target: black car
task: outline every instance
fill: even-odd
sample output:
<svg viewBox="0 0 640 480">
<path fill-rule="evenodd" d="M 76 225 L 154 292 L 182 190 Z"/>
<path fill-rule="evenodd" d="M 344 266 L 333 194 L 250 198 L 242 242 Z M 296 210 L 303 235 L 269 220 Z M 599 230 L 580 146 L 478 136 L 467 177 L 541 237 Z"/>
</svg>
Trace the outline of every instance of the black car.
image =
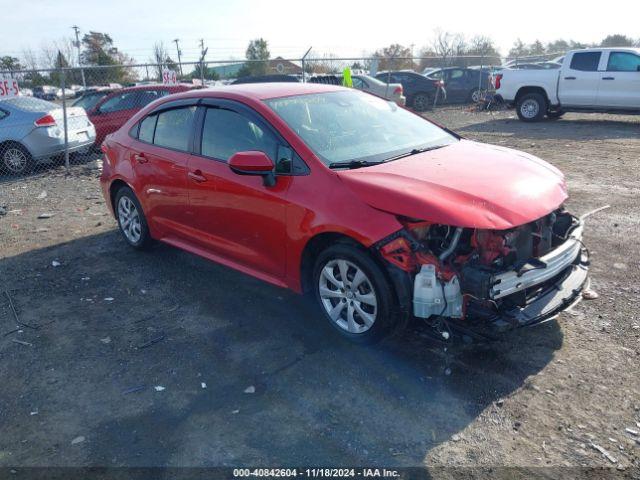
<svg viewBox="0 0 640 480">
<path fill-rule="evenodd" d="M 447 96 L 446 101 L 452 103 L 477 102 L 481 100 L 483 91 L 487 90 L 490 84 L 490 73 L 485 70 L 457 67 L 450 67 L 432 71 L 427 74 L 427 78 L 444 81 Z"/>
<path fill-rule="evenodd" d="M 441 83 L 437 80 L 431 79 L 412 71 L 392 71 L 390 72 L 381 72 L 376 75 L 377 80 L 387 83 L 398 83 L 402 84 L 404 94 L 407 100 L 407 106 L 417 111 L 424 111 L 433 105 L 436 96 L 436 92 L 438 92 L 438 98 L 442 100 L 442 93 L 437 91 L 441 87 Z"/>
</svg>

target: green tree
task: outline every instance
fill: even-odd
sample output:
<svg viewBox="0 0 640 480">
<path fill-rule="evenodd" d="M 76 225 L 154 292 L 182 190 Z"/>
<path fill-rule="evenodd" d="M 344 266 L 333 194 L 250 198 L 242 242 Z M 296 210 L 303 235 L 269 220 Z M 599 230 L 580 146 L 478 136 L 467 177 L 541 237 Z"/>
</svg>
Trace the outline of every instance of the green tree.
<svg viewBox="0 0 640 480">
<path fill-rule="evenodd" d="M 116 48 L 110 35 L 104 33 L 92 31 L 84 35 L 81 42 L 83 49 L 80 55 L 80 60 L 83 65 L 96 66 L 106 66 L 111 68 L 84 70 L 88 75 L 88 83 L 94 84 L 115 83 L 128 83 L 135 79 L 135 74 L 126 65 L 132 63 L 131 59 Z"/>
<path fill-rule="evenodd" d="M 270 52 L 268 48 L 268 42 L 262 38 L 251 40 L 247 48 L 245 56 L 248 61 L 246 65 L 238 72 L 238 76 L 257 75 L 264 75 L 267 71 L 268 61 L 270 58 Z"/>
<path fill-rule="evenodd" d="M 4 56 L 0 58 L 0 71 L 11 71 L 22 70 L 23 68 L 18 58 L 10 56 Z"/>
<path fill-rule="evenodd" d="M 609 35 L 602 40 L 600 44 L 601 47 L 632 47 L 636 44 L 633 39 L 625 35 L 619 34 L 612 34 L 614 35 Z"/>
<path fill-rule="evenodd" d="M 219 76 L 217 72 L 208 68 L 205 66 L 203 71 L 205 80 L 219 80 Z M 200 79 L 204 76 L 201 75 L 201 68 L 200 64 L 197 64 L 194 69 L 192 73 L 190 74 L 190 78 L 195 79 Z"/>
</svg>

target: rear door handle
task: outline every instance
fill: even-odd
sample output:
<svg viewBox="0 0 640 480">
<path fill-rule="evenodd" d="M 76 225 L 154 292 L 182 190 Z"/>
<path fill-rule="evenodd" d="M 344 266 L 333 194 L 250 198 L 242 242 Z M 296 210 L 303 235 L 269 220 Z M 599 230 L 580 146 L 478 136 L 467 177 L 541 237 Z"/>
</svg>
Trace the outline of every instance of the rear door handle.
<svg viewBox="0 0 640 480">
<path fill-rule="evenodd" d="M 615 80 L 615 77 L 602 77 L 602 80 Z"/>
<path fill-rule="evenodd" d="M 188 172 L 188 177 L 194 181 L 198 183 L 206 182 L 207 178 L 204 176 L 200 170 L 196 170 L 195 172 Z"/>
<path fill-rule="evenodd" d="M 569 77 L 564 77 L 565 80 L 576 80 L 576 77 L 572 76 L 567 76 Z"/>
<path fill-rule="evenodd" d="M 133 155 L 133 159 L 139 163 L 147 163 L 148 161 L 148 160 L 144 154 L 145 153 L 138 153 L 140 154 L 134 153 Z"/>
</svg>

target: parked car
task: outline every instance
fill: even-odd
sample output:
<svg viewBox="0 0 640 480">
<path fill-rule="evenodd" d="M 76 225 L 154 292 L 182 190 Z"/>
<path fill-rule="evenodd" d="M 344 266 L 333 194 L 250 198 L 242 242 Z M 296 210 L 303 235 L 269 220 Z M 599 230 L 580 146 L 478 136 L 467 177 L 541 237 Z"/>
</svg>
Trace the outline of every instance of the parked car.
<svg viewBox="0 0 640 480">
<path fill-rule="evenodd" d="M 59 105 L 37 98 L 19 96 L 0 100 L 0 170 L 4 173 L 16 175 L 26 173 L 38 162 L 64 152 L 65 144 L 63 125 L 63 110 Z M 82 108 L 70 106 L 67 110 L 68 138 L 69 152 L 88 150 L 95 140 L 95 128 Z"/>
<path fill-rule="evenodd" d="M 419 112 L 425 111 L 433 105 L 437 93 L 440 100 L 445 94 L 444 85 L 441 81 L 429 79 L 418 73 L 410 71 L 392 71 L 390 72 L 379 72 L 376 76 L 377 79 L 385 83 L 398 83 L 402 85 L 407 106 Z"/>
<path fill-rule="evenodd" d="M 363 91 L 368 92 L 397 103 L 398 105 L 403 106 L 406 104 L 406 98 L 403 93 L 403 87 L 401 83 L 392 83 L 388 84 L 368 75 L 360 74 L 352 75 L 353 87 Z"/>
<path fill-rule="evenodd" d="M 432 71 L 426 77 L 437 82 L 437 80 L 443 81 L 446 89 L 446 101 L 450 103 L 479 102 L 482 97 L 482 93 L 488 89 L 490 85 L 490 74 L 486 71 L 460 67 L 449 67 Z"/>
<path fill-rule="evenodd" d="M 402 326 L 411 314 L 448 333 L 458 327 L 486 335 L 551 319 L 579 299 L 587 278 L 586 250 L 581 241 L 583 222 L 563 208 L 568 193 L 563 175 L 553 166 L 529 154 L 464 139 L 403 108 L 357 90 L 321 84 L 273 83 L 239 85 L 183 93 L 162 99 L 137 113 L 103 143 L 104 161 L 100 181 L 106 202 L 116 217 L 122 236 L 131 247 L 142 249 L 157 239 L 284 288 L 312 293 L 329 323 L 343 336 L 357 342 L 371 342 Z"/>
<path fill-rule="evenodd" d="M 531 122 L 540 120 L 546 115 L 550 118 L 559 118 L 565 111 L 588 111 L 626 113 L 640 113 L 640 48 L 593 48 L 568 52 L 564 58 L 561 68 L 553 70 L 505 70 L 496 76 L 496 92 L 508 105 L 515 105 L 518 116 L 521 120 Z"/>
<path fill-rule="evenodd" d="M 58 88 L 56 91 L 56 99 L 60 99 L 59 100 L 63 99 L 63 95 L 66 99 L 70 99 L 75 98 L 76 94 L 76 93 L 73 89 L 69 88 L 61 89 L 63 88 Z"/>
<path fill-rule="evenodd" d="M 37 86 L 33 88 L 33 96 L 40 99 L 52 101 L 52 100 L 56 100 L 57 96 L 56 95 L 59 88 L 52 86 L 45 85 L 43 86 Z"/>
<path fill-rule="evenodd" d="M 395 102 L 403 107 L 406 103 L 406 99 L 403 94 L 403 89 L 402 84 L 388 84 L 366 74 L 351 74 L 353 88 L 361 90 Z M 343 85 L 343 75 L 317 75 L 307 79 L 311 83 L 317 83 L 333 85 Z"/>
<path fill-rule="evenodd" d="M 72 105 L 76 107 L 81 107 L 88 111 L 92 110 L 97 104 L 101 100 L 114 91 L 116 91 L 112 89 L 105 88 L 101 89 L 94 89 L 85 91 Z"/>
<path fill-rule="evenodd" d="M 110 93 L 101 97 L 98 101 L 94 103 L 95 97 L 82 96 L 74 105 L 81 105 L 88 104 L 86 110 L 89 117 L 96 129 L 96 145 L 99 146 L 107 135 L 115 131 L 121 126 L 134 114 L 142 108 L 153 101 L 167 95 L 193 89 L 199 87 L 189 84 L 180 85 L 162 85 L 122 88 L 112 87 Z M 101 95 L 102 91 L 98 91 L 95 95 Z"/>
<path fill-rule="evenodd" d="M 235 80 L 230 84 L 260 83 L 283 82 L 298 82 L 300 81 L 297 76 L 292 75 L 280 74 L 273 74 L 269 75 L 261 75 L 241 77 Z"/>
<path fill-rule="evenodd" d="M 29 88 L 23 87 L 21 88 L 20 89 L 20 95 L 31 97 L 33 97 L 33 90 Z"/>
</svg>

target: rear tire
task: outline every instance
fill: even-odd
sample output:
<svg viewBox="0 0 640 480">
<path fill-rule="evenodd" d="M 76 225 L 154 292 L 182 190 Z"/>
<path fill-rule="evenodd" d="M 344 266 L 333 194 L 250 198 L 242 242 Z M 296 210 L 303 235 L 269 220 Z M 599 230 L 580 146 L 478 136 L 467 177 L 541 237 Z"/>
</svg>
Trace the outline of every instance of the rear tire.
<svg viewBox="0 0 640 480">
<path fill-rule="evenodd" d="M 152 242 L 147 222 L 141 205 L 131 188 L 123 186 L 117 191 L 114 204 L 114 210 L 119 229 L 126 242 L 132 247 L 141 250 L 148 248 Z"/>
<path fill-rule="evenodd" d="M 469 102 L 474 103 L 479 103 L 482 99 L 482 90 L 476 88 L 470 92 L 468 99 Z"/>
<path fill-rule="evenodd" d="M 518 100 L 516 105 L 516 109 L 519 119 L 525 122 L 536 122 L 542 120 L 546 113 L 548 106 L 546 98 L 541 93 L 529 93 L 521 96 Z"/>
<path fill-rule="evenodd" d="M 363 249 L 347 244 L 338 244 L 325 249 L 316 259 L 313 275 L 313 287 L 316 299 L 322 312 L 333 328 L 343 337 L 355 343 L 368 344 L 376 342 L 388 335 L 399 322 L 395 313 L 396 301 L 393 288 L 380 267 Z"/>
<path fill-rule="evenodd" d="M 33 170 L 34 162 L 33 158 L 29 151 L 21 144 L 14 142 L 7 142 L 7 143 L 0 145 L 0 173 L 17 176 L 29 173 Z"/>
<path fill-rule="evenodd" d="M 431 95 L 424 93 L 418 93 L 412 98 L 411 106 L 414 110 L 418 112 L 422 112 L 427 110 L 433 105 L 433 101 Z"/>
</svg>

